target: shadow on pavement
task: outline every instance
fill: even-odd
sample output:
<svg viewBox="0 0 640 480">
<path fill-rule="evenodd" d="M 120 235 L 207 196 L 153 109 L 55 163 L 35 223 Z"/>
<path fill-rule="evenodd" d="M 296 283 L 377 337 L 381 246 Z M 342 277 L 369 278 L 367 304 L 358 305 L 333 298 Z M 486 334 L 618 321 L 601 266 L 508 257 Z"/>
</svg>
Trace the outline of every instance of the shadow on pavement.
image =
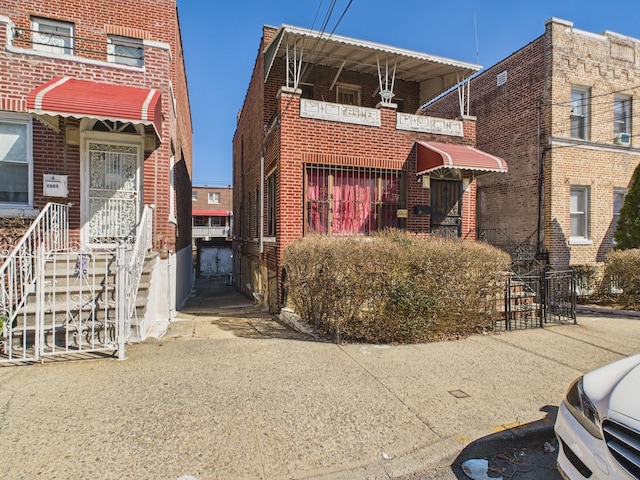
<svg viewBox="0 0 640 480">
<path fill-rule="evenodd" d="M 555 406 L 545 406 L 540 410 L 546 413 L 546 417 L 538 421 L 505 430 L 479 439 L 467 445 L 452 464 L 451 469 L 457 479 L 470 479 L 462 470 L 462 464 L 469 459 L 488 459 L 488 478 L 500 478 L 514 480 L 562 480 L 556 468 L 556 464 L 558 444 L 552 429 L 559 409 Z"/>
<path fill-rule="evenodd" d="M 226 283 L 227 277 L 216 277 L 212 278 L 197 278 L 191 295 L 179 313 L 183 322 L 187 318 L 193 321 L 193 328 L 194 336 L 207 336 L 212 329 L 230 333 L 236 337 L 258 339 L 282 339 L 308 341 L 315 341 L 314 338 L 294 330 L 280 321 L 275 315 L 271 314 L 264 308 Z"/>
</svg>

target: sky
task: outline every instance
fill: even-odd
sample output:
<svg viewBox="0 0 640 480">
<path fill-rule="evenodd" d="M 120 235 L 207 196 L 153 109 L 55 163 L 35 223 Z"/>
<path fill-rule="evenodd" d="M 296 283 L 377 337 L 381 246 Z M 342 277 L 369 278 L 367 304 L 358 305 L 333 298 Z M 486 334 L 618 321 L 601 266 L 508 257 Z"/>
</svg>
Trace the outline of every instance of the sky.
<svg viewBox="0 0 640 480">
<path fill-rule="evenodd" d="M 476 64 L 488 68 L 543 34 L 545 21 L 554 17 L 573 22 L 574 28 L 596 33 L 607 30 L 640 39 L 640 0 L 607 1 L 603 0 L 377 0 L 177 0 L 181 27 L 193 126 L 193 186 L 232 186 L 232 141 L 235 130 L 237 114 L 242 107 L 258 51 L 263 25 L 279 26 L 283 24 L 320 30 L 333 2 L 334 6 L 325 30 L 340 35 Z"/>
</svg>

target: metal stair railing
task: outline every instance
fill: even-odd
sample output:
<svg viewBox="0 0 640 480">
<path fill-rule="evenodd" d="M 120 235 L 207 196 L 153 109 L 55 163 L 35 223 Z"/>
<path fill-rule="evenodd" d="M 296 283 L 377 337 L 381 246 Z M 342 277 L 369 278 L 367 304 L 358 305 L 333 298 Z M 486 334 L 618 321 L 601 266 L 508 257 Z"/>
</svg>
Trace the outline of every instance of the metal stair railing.
<svg viewBox="0 0 640 480">
<path fill-rule="evenodd" d="M 11 330 L 27 300 L 28 295 L 35 291 L 38 274 L 38 250 L 45 253 L 66 249 L 69 244 L 68 205 L 48 203 L 35 219 L 23 236 L 0 266 L 0 327 L 2 334 L 0 341 L 6 349 L 6 341 L 11 342 Z"/>
<path fill-rule="evenodd" d="M 130 337 L 131 329 L 131 321 L 136 313 L 136 300 L 144 266 L 145 256 L 152 247 L 152 234 L 154 205 L 146 205 L 144 208 L 133 248 L 124 250 L 127 246 L 123 245 L 119 248 L 118 257 L 119 270 L 118 293 L 118 316 L 122 323 L 120 325 L 121 338 L 118 343 L 123 344 Z M 124 347 L 120 351 L 124 352 Z"/>
</svg>

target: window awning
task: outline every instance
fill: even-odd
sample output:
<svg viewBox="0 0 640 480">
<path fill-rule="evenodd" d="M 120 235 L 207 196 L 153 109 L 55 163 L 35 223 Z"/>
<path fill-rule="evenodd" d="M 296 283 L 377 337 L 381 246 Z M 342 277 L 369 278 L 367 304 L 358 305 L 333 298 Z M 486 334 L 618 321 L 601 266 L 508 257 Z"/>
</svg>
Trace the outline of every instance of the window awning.
<svg viewBox="0 0 640 480">
<path fill-rule="evenodd" d="M 161 139 L 162 126 L 161 95 L 159 90 L 95 82 L 86 80 L 80 80 L 68 77 L 56 77 L 32 90 L 27 97 L 27 108 L 30 113 L 41 116 L 57 116 L 94 119 L 136 123 L 152 126 L 158 138 Z"/>
<path fill-rule="evenodd" d="M 416 176 L 425 175 L 440 169 L 449 168 L 463 170 L 470 170 L 485 173 L 495 172 L 502 173 L 506 173 L 508 169 L 506 161 L 499 157 L 487 153 L 469 146 L 461 145 L 446 144 L 435 142 L 427 142 L 417 141 L 417 165 Z"/>
<path fill-rule="evenodd" d="M 193 209 L 192 212 L 192 216 L 227 216 L 231 215 L 231 212 L 227 210 L 211 210 Z"/>
</svg>

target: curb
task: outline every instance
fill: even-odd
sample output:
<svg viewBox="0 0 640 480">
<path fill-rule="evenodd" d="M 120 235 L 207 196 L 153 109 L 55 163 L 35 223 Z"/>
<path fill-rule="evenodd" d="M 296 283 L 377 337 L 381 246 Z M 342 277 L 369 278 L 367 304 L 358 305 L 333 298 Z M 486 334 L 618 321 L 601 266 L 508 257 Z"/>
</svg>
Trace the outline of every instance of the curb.
<svg viewBox="0 0 640 480">
<path fill-rule="evenodd" d="M 623 317 L 627 317 L 640 318 L 640 311 L 634 310 L 623 310 L 583 305 L 576 305 L 576 311 L 581 313 L 590 314 L 596 314 L 612 316 Z"/>
</svg>

